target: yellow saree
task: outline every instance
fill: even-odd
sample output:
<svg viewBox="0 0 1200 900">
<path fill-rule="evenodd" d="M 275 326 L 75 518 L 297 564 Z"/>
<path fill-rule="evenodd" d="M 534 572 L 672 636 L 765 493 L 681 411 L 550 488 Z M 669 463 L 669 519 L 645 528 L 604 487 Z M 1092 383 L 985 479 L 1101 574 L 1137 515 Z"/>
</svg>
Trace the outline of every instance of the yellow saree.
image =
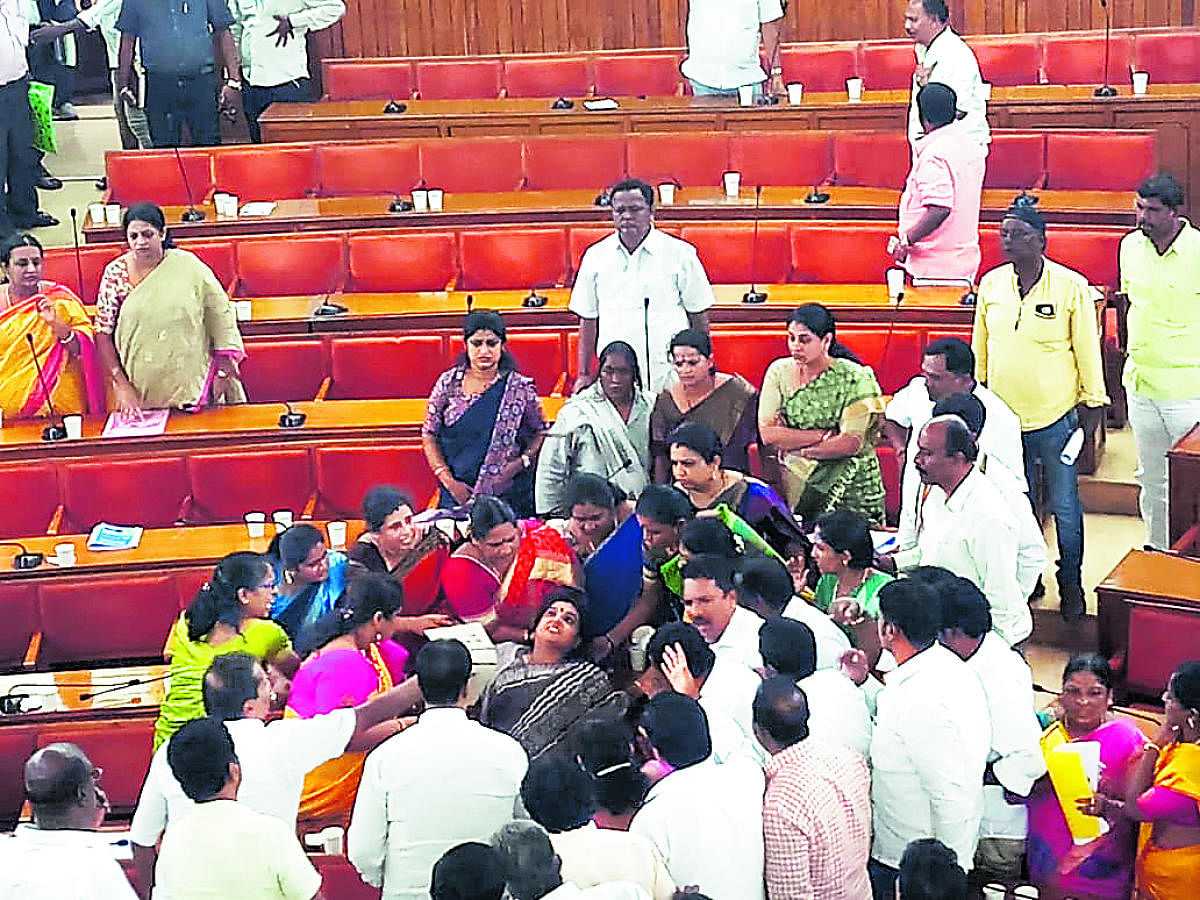
<svg viewBox="0 0 1200 900">
<path fill-rule="evenodd" d="M 1138 896 L 1150 900 L 1183 900 L 1195 897 L 1200 886 L 1200 843 L 1174 848 L 1165 848 L 1156 845 L 1153 838 L 1154 823 L 1142 823 L 1140 830 L 1136 872 Z M 1154 786 L 1168 788 L 1200 802 L 1200 746 L 1189 743 L 1176 743 L 1167 747 L 1162 753 L 1155 767 Z"/>
</svg>

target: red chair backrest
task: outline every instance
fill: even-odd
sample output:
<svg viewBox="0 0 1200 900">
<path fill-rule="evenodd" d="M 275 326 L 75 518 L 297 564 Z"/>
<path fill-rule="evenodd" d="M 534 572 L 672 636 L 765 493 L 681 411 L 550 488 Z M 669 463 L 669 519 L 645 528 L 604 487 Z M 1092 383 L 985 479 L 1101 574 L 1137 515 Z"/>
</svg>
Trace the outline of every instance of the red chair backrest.
<svg viewBox="0 0 1200 900">
<path fill-rule="evenodd" d="M 223 287 L 229 289 L 233 284 L 236 277 L 236 265 L 234 245 L 233 241 L 189 241 L 181 247 L 194 254 L 207 266 L 211 269 Z"/>
<path fill-rule="evenodd" d="M 43 726 L 38 733 L 36 744 L 38 748 L 59 742 L 78 744 L 94 765 L 104 770 L 101 785 L 115 814 L 128 814 L 136 807 L 142 784 L 148 771 L 151 758 L 154 720 L 148 717 L 141 719 L 80 723 L 66 722 Z"/>
<path fill-rule="evenodd" d="M 876 445 L 875 451 L 880 467 L 885 494 L 885 515 L 887 523 L 897 525 L 902 501 L 901 486 L 901 474 L 895 453 L 891 445 Z"/>
<path fill-rule="evenodd" d="M 539 58 L 511 58 L 504 61 L 504 81 L 507 97 L 584 97 L 590 93 L 590 80 L 586 59 L 582 57 Z"/>
<path fill-rule="evenodd" d="M 507 343 L 510 351 L 516 359 L 522 374 L 533 378 L 537 385 L 539 395 L 548 397 L 558 386 L 558 381 L 566 370 L 565 344 L 560 333 L 517 333 L 509 332 Z"/>
<path fill-rule="evenodd" d="M 289 235 L 284 239 L 255 239 L 238 241 L 237 256 L 239 281 L 238 295 L 244 297 L 318 295 L 336 292 L 344 282 L 343 245 L 341 237 L 305 237 Z"/>
<path fill-rule="evenodd" d="M 276 449 L 251 452 L 201 453 L 192 455 L 187 462 L 193 501 L 188 521 L 205 524 L 242 521 L 246 512 L 257 511 L 269 513 L 278 509 L 288 509 L 298 517 L 305 507 L 313 487 L 308 451 L 304 449 Z"/>
<path fill-rule="evenodd" d="M 414 510 L 419 511 L 438 487 L 419 445 L 402 446 L 353 445 L 349 446 L 317 447 L 314 454 L 319 509 L 324 516 L 355 517 L 361 515 L 361 505 L 367 490 L 376 485 L 393 484 L 410 493 L 414 503 Z"/>
<path fill-rule="evenodd" d="M 462 271 L 462 289 L 506 289 L 556 286 L 566 282 L 566 234 L 564 229 L 482 229 L 462 232 L 460 236 Z"/>
<path fill-rule="evenodd" d="M 529 190 L 562 190 L 585 189 L 601 192 L 623 178 L 627 169 L 624 136 L 593 135 L 586 137 L 543 137 L 527 138 L 524 142 L 525 188 Z"/>
<path fill-rule="evenodd" d="M 902 43 L 868 43 L 863 45 L 860 50 L 861 57 L 860 72 L 864 82 L 864 90 L 900 90 L 912 86 L 916 60 L 913 44 L 907 41 Z"/>
<path fill-rule="evenodd" d="M 160 659 L 166 637 L 179 613 L 177 592 L 170 574 L 122 575 L 51 579 L 39 587 L 39 614 L 44 632 L 38 660 L 41 665 L 85 664 L 99 661 Z"/>
<path fill-rule="evenodd" d="M 584 254 L 591 245 L 613 234 L 614 230 L 612 226 L 576 226 L 569 229 L 569 248 L 570 270 L 572 277 L 577 273 Z"/>
<path fill-rule="evenodd" d="M 316 152 L 314 147 L 289 147 L 271 146 L 220 150 L 216 152 L 214 161 L 215 181 L 218 189 L 238 196 L 239 203 L 303 198 L 315 194 L 317 183 Z"/>
<path fill-rule="evenodd" d="M 807 132 L 753 133 L 736 133 L 730 140 L 730 168 L 741 173 L 742 184 L 749 186 L 764 185 L 809 186 L 824 183 L 833 175 L 833 158 L 834 136 L 828 132 L 811 131 Z"/>
<path fill-rule="evenodd" d="M 999 226 L 995 224 L 986 225 L 981 222 L 979 239 L 981 254 L 981 261 L 978 273 L 979 277 L 994 268 L 1007 263 L 1007 260 L 1004 256 L 999 237 Z"/>
<path fill-rule="evenodd" d="M 178 160 L 173 150 L 110 151 L 105 153 L 105 166 L 111 201 L 125 207 L 141 202 L 152 202 L 162 206 L 200 204 L 213 189 L 214 180 L 211 148 L 198 149 L 180 149 Z"/>
<path fill-rule="evenodd" d="M 0 829 L 11 831 L 17 824 L 25 801 L 24 778 L 24 765 L 36 748 L 37 725 L 6 725 L 0 732 Z"/>
<path fill-rule="evenodd" d="M 728 168 L 728 137 L 720 133 L 709 134 L 677 133 L 672 134 L 634 133 L 627 140 L 629 174 L 652 184 L 674 180 L 686 187 L 716 187 L 722 184 L 722 175 Z"/>
<path fill-rule="evenodd" d="M 35 584 L 30 582 L 0 583 L 0 621 L 4 621 L 4 628 L 0 629 L 0 669 L 9 669 L 21 667 L 32 636 L 41 629 L 36 598 Z M 2 728 L 0 734 L 8 729 Z M 0 819 L 4 814 L 0 810 Z"/>
<path fill-rule="evenodd" d="M 893 263 L 886 250 L 886 242 L 890 227 L 887 223 L 839 223 L 835 224 L 803 223 L 790 227 L 791 245 L 792 276 L 790 280 L 801 283 L 865 283 L 876 284 L 885 282 L 884 273 Z"/>
<path fill-rule="evenodd" d="M 984 187 L 1020 190 L 1031 189 L 1039 183 L 1045 171 L 1045 135 L 1041 133 L 1014 133 L 992 132 L 991 143 L 987 159 Z"/>
<path fill-rule="evenodd" d="M 786 47 L 780 51 L 780 62 L 785 83 L 801 83 L 806 93 L 819 92 L 845 92 L 845 80 L 858 75 L 857 51 L 853 45 L 812 44 Z"/>
<path fill-rule="evenodd" d="M 80 247 L 78 268 L 73 249 L 59 248 L 47 249 L 43 257 L 44 278 L 64 285 L 76 293 L 85 304 L 95 304 L 104 269 L 108 263 L 120 255 L 124 248 L 112 245 L 93 247 Z M 83 285 L 80 291 L 79 276 L 82 269 Z"/>
<path fill-rule="evenodd" d="M 139 459 L 106 459 L 102 461 L 71 461 L 61 471 L 64 508 L 64 533 L 88 533 L 95 524 L 102 521 L 114 524 L 154 527 L 170 527 L 179 519 L 189 489 L 184 459 L 177 457 L 152 457 Z"/>
<path fill-rule="evenodd" d="M 330 346 L 330 354 L 332 381 L 327 397 L 332 399 L 427 398 L 437 377 L 447 367 L 444 341 L 441 336 L 410 335 L 399 337 L 364 337 L 335 339 Z"/>
<path fill-rule="evenodd" d="M 1134 40 L 1136 63 L 1138 69 L 1149 73 L 1151 82 L 1168 83 L 1200 83 L 1200 32 L 1188 31 L 1163 34 L 1146 33 L 1135 35 Z"/>
<path fill-rule="evenodd" d="M 716 284 L 769 284 L 786 282 L 790 271 L 788 236 L 785 225 L 759 224 L 756 241 L 754 224 L 749 223 L 703 224 L 684 226 L 682 233 L 683 240 L 694 245 L 711 283 Z"/>
<path fill-rule="evenodd" d="M 1126 680 L 1130 688 L 1148 693 L 1155 693 L 1170 680 L 1172 673 L 1183 661 L 1196 658 L 1195 648 L 1200 644 L 1200 624 L 1190 612 L 1176 608 L 1157 608 L 1141 604 L 1131 605 L 1129 616 L 1129 630 Z"/>
<path fill-rule="evenodd" d="M 506 192 L 518 190 L 523 178 L 522 141 L 515 137 L 486 137 L 461 142 L 452 140 L 425 141 L 420 148 L 421 170 L 423 179 L 428 187 L 441 188 L 448 192 Z"/>
<path fill-rule="evenodd" d="M 321 144 L 316 148 L 319 184 L 318 194 L 327 197 L 408 193 L 420 180 L 420 166 L 418 145 L 411 141 L 387 141 L 378 143 L 348 144 Z"/>
<path fill-rule="evenodd" d="M 250 402 L 257 403 L 314 400 L 328 369 L 325 346 L 320 340 L 298 339 L 291 340 L 244 340 L 247 357 L 241 364 L 240 375 Z"/>
<path fill-rule="evenodd" d="M 773 360 L 785 356 L 787 351 L 785 330 L 781 327 L 768 330 L 715 329 L 712 336 L 716 363 L 722 371 L 740 374 L 754 385 L 761 385 L 767 368 Z"/>
<path fill-rule="evenodd" d="M 1104 80 L 1105 55 L 1103 35 L 1071 36 L 1047 36 L 1043 41 L 1043 64 L 1046 81 L 1052 84 L 1101 84 Z M 1130 65 L 1132 54 L 1132 40 L 1129 34 L 1114 34 L 1111 39 L 1109 61 L 1109 83 L 1116 85 L 1127 85 L 1130 80 Z"/>
<path fill-rule="evenodd" d="M 1155 172 L 1155 147 L 1153 133 L 1122 133 L 1118 132 L 1068 133 L 1050 131 L 1046 134 L 1047 187 L 1060 190 L 1089 190 L 1132 191 L 1147 176 Z"/>
<path fill-rule="evenodd" d="M 1046 255 L 1050 258 L 1085 275 L 1092 285 L 1115 287 L 1118 283 L 1118 246 L 1123 233 L 1108 230 L 1086 228 L 1048 229 Z"/>
<path fill-rule="evenodd" d="M 597 55 L 593 58 L 594 84 L 596 96 L 629 97 L 643 96 L 648 97 L 675 96 L 679 91 L 681 76 L 679 70 L 680 59 L 673 54 L 644 54 L 630 55 L 623 54 L 610 56 Z"/>
<path fill-rule="evenodd" d="M 904 132 L 840 132 L 834 135 L 834 161 L 837 185 L 887 188 L 899 190 L 904 187 L 911 164 L 911 152 Z"/>
<path fill-rule="evenodd" d="M 1024 38 L 1014 35 L 1006 35 L 1003 40 L 968 40 L 978 62 L 983 80 L 996 86 L 1034 85 L 1039 83 L 1042 51 L 1038 38 Z"/>
<path fill-rule="evenodd" d="M 413 90 L 413 75 L 411 63 L 407 61 L 398 62 L 363 60 L 356 60 L 348 63 L 337 63 L 325 61 L 323 65 L 323 85 L 328 100 L 379 99 L 393 99 L 402 100 L 411 97 Z"/>
<path fill-rule="evenodd" d="M 872 368 L 884 393 L 893 393 L 909 381 L 919 371 L 923 349 L 922 333 L 918 330 L 898 327 L 889 329 L 885 324 L 868 327 L 849 327 L 837 329 L 837 339 L 856 354 L 862 362 Z"/>
<path fill-rule="evenodd" d="M 455 235 L 451 232 L 423 232 L 396 234 L 359 234 L 348 237 L 349 263 L 347 290 L 379 293 L 445 290 L 457 278 L 457 252 Z"/>
<path fill-rule="evenodd" d="M 418 61 L 415 66 L 417 92 L 422 99 L 482 99 L 498 97 L 501 91 L 502 67 L 500 60 L 441 60 Z"/>
<path fill-rule="evenodd" d="M 45 533 L 57 507 L 59 494 L 57 473 L 54 466 L 46 463 L 19 463 L 0 466 L 0 495 L 8 500 L 0 505 L 0 539 L 17 538 Z"/>
</svg>

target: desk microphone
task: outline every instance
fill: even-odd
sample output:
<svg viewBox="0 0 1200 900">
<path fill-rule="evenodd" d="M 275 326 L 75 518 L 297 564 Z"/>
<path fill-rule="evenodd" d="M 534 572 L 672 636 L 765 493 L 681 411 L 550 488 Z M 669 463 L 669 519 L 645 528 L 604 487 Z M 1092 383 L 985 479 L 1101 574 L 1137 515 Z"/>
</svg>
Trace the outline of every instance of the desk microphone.
<svg viewBox="0 0 1200 900">
<path fill-rule="evenodd" d="M 285 401 L 283 403 L 287 411 L 279 416 L 278 423 L 279 427 L 287 429 L 296 428 L 303 426 L 307 418 L 306 414 L 295 411 L 289 402 Z"/>
<path fill-rule="evenodd" d="M 927 278 L 913 278 L 913 286 L 959 285 L 965 286 L 967 290 L 960 298 L 959 303 L 963 306 L 972 307 L 976 305 L 976 285 L 971 279 L 963 278 L 945 278 L 929 277 Z"/>
<path fill-rule="evenodd" d="M 313 312 L 313 316 L 327 317 L 345 313 L 348 311 L 347 307 L 341 304 L 330 301 L 326 298 Z"/>
<path fill-rule="evenodd" d="M 749 291 L 743 295 L 742 302 L 748 304 L 762 304 L 769 298 L 767 292 L 756 290 L 757 272 L 757 263 L 761 199 L 762 191 L 762 185 L 758 184 L 755 189 L 754 228 L 753 230 L 752 249 L 751 283 Z"/>
<path fill-rule="evenodd" d="M 474 303 L 474 298 L 472 293 L 467 293 L 465 300 L 466 311 L 469 315 L 472 310 Z"/>
<path fill-rule="evenodd" d="M 1012 202 L 1012 206 L 1017 207 L 1034 208 L 1039 201 L 1039 197 L 1023 189 L 1021 193 L 1016 196 Z"/>
<path fill-rule="evenodd" d="M 822 204 L 828 202 L 830 198 L 830 194 L 826 192 L 820 191 L 818 186 L 813 186 L 812 190 L 804 199 L 804 203 L 815 205 Z"/>
<path fill-rule="evenodd" d="M 188 208 L 181 216 L 181 222 L 190 223 L 202 221 L 206 218 L 205 213 L 195 207 L 193 197 L 187 177 L 185 169 L 178 146 L 174 148 L 174 153 L 180 173 L 188 203 Z"/>
<path fill-rule="evenodd" d="M 132 687 L 145 685 L 163 681 L 171 677 L 170 671 L 157 676 L 130 679 L 124 683 L 94 691 L 81 693 L 78 698 L 81 702 L 90 700 L 96 697 L 120 691 Z"/>
<path fill-rule="evenodd" d="M 1110 47 L 1111 25 L 1111 12 L 1107 0 L 1099 0 L 1105 14 L 1104 65 L 1104 84 L 1093 91 L 1095 97 L 1113 97 L 1117 95 L 1117 90 L 1109 84 Z"/>
<path fill-rule="evenodd" d="M 387 102 L 382 110 L 384 114 L 403 114 L 407 109 L 407 104 L 392 99 Z"/>
<path fill-rule="evenodd" d="M 78 284 L 78 296 L 82 301 L 84 297 L 84 285 L 82 271 L 80 246 L 79 245 L 77 219 L 77 208 L 71 207 L 69 211 L 72 224 L 73 249 L 77 272 Z"/>
<path fill-rule="evenodd" d="M 650 341 L 648 314 L 651 301 L 648 296 L 644 298 L 644 334 L 646 358 L 646 378 L 648 384 L 651 378 L 651 364 Z"/>
<path fill-rule="evenodd" d="M 59 425 L 51 423 L 42 431 L 42 440 L 52 442 L 66 439 L 67 433 L 61 418 L 53 406 L 51 395 L 44 377 L 43 371 L 36 353 L 33 335 L 28 332 L 25 336 L 37 371 L 39 382 L 46 397 L 46 402 L 51 419 L 59 419 Z"/>
<path fill-rule="evenodd" d="M 540 308 L 546 306 L 549 298 L 545 295 L 538 294 L 535 287 L 531 287 L 529 294 L 522 299 L 522 307 L 529 308 Z"/>
<path fill-rule="evenodd" d="M 393 213 L 408 212 L 413 211 L 415 207 L 412 201 L 406 199 L 396 194 L 388 207 L 388 211 Z"/>
<path fill-rule="evenodd" d="M 44 560 L 44 554 L 40 553 L 31 553 L 22 543 L 15 541 L 0 541 L 0 546 L 9 546 L 18 548 L 20 552 L 14 558 L 12 567 L 16 570 L 29 570 L 38 567 Z"/>
</svg>

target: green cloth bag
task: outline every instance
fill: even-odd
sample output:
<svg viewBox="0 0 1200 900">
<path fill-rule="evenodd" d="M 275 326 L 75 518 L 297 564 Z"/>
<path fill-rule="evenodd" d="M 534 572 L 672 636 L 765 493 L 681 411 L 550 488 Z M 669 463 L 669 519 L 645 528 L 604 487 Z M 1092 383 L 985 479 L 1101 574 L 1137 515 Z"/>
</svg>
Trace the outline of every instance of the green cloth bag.
<svg viewBox="0 0 1200 900">
<path fill-rule="evenodd" d="M 34 137 L 33 146 L 37 149 L 50 154 L 58 153 L 52 114 L 52 107 L 55 90 L 54 85 L 31 81 L 29 87 L 29 99 Z"/>
</svg>

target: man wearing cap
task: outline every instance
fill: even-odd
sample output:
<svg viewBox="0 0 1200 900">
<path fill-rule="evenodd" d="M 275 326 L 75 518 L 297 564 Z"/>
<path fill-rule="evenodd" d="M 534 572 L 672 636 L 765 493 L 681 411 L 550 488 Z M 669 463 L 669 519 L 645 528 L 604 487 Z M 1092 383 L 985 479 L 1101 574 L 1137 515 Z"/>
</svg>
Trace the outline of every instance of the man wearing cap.
<svg viewBox="0 0 1200 900">
<path fill-rule="evenodd" d="M 908 124 L 908 140 L 914 145 L 924 131 L 917 100 L 919 90 L 927 84 L 938 83 L 950 86 L 956 93 L 960 112 L 966 129 L 985 150 L 990 140 L 990 131 L 986 116 L 986 92 L 976 57 L 971 49 L 949 24 L 949 9 L 945 0 L 908 0 L 905 12 L 905 32 L 913 40 L 916 57 Z"/>
<path fill-rule="evenodd" d="M 976 362 L 976 376 L 1010 406 L 1020 419 L 1027 482 L 1034 484 L 1036 463 L 1040 460 L 1059 544 L 1058 579 L 1061 613 L 1069 622 L 1081 619 L 1085 611 L 1081 574 L 1083 547 L 1083 522 L 1074 461 L 1064 463 L 1060 457 L 1076 429 L 1084 425 L 1089 432 L 1098 426 L 1108 399 L 1104 383 L 1095 308 L 1097 295 L 1085 276 L 1045 257 L 1045 219 L 1030 206 L 1014 206 L 1006 212 L 1000 231 L 1002 249 L 1009 262 L 986 273 L 980 281 L 972 341 Z"/>
<path fill-rule="evenodd" d="M 955 89 L 940 83 L 930 83 L 919 89 L 916 97 L 923 133 L 913 142 L 913 161 L 900 202 L 898 235 L 889 240 L 889 249 L 894 260 L 904 267 L 911 277 L 974 283 L 980 260 L 978 233 L 979 213 L 987 150 L 971 134 L 966 123 L 958 121 Z"/>
</svg>

